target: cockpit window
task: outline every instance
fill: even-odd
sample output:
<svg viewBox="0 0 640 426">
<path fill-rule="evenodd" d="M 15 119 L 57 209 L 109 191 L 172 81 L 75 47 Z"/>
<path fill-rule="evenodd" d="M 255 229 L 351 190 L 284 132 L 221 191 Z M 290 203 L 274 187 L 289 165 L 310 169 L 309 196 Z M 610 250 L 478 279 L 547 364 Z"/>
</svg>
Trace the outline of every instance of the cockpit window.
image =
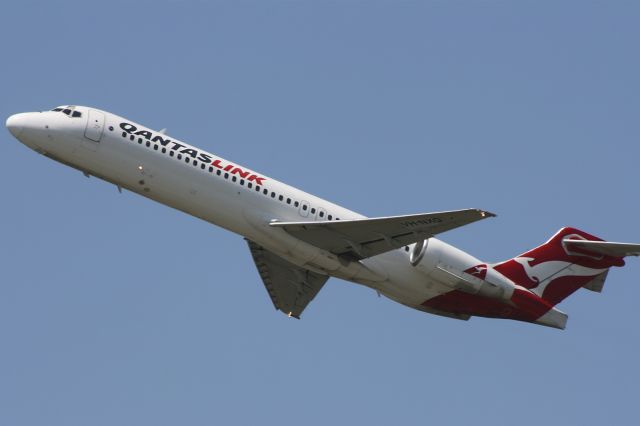
<svg viewBox="0 0 640 426">
<path fill-rule="evenodd" d="M 76 111 L 74 106 L 64 106 L 60 107 L 57 107 L 51 110 L 57 112 L 61 112 L 70 117 L 77 118 L 81 117 L 82 115 L 81 111 Z"/>
</svg>

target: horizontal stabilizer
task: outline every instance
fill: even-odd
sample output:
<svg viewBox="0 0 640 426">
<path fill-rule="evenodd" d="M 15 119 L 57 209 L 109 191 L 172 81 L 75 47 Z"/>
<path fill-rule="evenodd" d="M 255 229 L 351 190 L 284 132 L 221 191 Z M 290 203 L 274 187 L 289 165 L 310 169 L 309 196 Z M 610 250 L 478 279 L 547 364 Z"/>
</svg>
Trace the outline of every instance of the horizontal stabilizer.
<svg viewBox="0 0 640 426">
<path fill-rule="evenodd" d="M 594 253 L 615 257 L 636 256 L 640 256 L 640 244 L 623 243 L 602 241 L 576 240 L 568 239 L 563 242 L 570 249 L 575 248 Z"/>
<path fill-rule="evenodd" d="M 443 232 L 481 220 L 496 215 L 486 211 L 475 209 L 462 210 L 401 216 L 334 221 L 310 222 L 271 222 L 270 226 L 282 228 L 295 237 L 310 244 L 339 255 L 357 259 L 362 259 L 374 256 L 418 242 Z"/>
</svg>

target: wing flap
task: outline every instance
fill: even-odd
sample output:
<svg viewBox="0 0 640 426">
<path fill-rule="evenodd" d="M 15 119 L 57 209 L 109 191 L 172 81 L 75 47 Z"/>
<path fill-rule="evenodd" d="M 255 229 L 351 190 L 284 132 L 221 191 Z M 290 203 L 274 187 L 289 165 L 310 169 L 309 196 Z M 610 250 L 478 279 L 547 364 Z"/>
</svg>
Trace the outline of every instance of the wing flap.
<svg viewBox="0 0 640 426">
<path fill-rule="evenodd" d="M 289 262 L 252 241 L 247 240 L 249 248 L 259 273 L 275 308 L 289 315 L 299 319 L 302 312 L 321 289 L 329 277 L 304 269 Z"/>
<path fill-rule="evenodd" d="M 270 226 L 282 228 L 292 235 L 312 245 L 322 248 L 335 254 L 360 259 L 370 257 L 426 239 L 443 232 L 490 217 L 495 217 L 493 213 L 476 209 L 466 209 L 462 210 L 401 216 L 335 221 L 309 222 L 271 222 Z"/>
</svg>

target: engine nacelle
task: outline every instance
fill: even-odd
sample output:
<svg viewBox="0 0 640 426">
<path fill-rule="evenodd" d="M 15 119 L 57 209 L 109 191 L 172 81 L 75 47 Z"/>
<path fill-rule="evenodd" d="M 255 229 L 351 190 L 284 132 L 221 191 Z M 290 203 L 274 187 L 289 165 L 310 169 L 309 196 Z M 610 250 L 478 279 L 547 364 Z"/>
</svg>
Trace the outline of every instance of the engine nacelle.
<svg viewBox="0 0 640 426">
<path fill-rule="evenodd" d="M 504 282 L 495 282 L 482 279 L 441 263 L 435 267 L 430 276 L 430 277 L 446 285 L 463 292 L 489 298 L 504 300 L 510 300 L 515 288 L 512 284 Z"/>
<path fill-rule="evenodd" d="M 409 256 L 409 262 L 429 279 L 437 282 L 453 289 L 484 297 L 506 301 L 510 299 L 515 288 L 513 284 L 499 277 L 494 273 L 488 273 L 485 279 L 463 272 L 472 265 L 479 265 L 480 261 L 465 253 L 437 239 L 428 239 L 417 243 L 412 247 Z"/>
</svg>

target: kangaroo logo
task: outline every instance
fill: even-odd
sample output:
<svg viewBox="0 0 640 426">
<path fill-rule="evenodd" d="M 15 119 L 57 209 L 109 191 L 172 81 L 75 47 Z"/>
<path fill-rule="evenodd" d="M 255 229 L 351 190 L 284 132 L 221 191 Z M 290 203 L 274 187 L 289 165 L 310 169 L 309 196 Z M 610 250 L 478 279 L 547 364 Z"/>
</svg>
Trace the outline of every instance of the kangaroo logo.
<svg viewBox="0 0 640 426">
<path fill-rule="evenodd" d="M 466 273 L 476 277 L 480 279 L 485 279 L 487 274 L 487 265 L 485 264 L 480 264 L 463 271 Z"/>
<path fill-rule="evenodd" d="M 541 296 L 547 286 L 557 278 L 568 276 L 583 277 L 596 276 L 609 268 L 598 269 L 590 268 L 573 263 L 562 261 L 551 261 L 545 262 L 532 266 L 531 263 L 536 259 L 527 257 L 518 257 L 513 260 L 521 265 L 529 279 L 537 285 L 530 290 Z"/>
</svg>

